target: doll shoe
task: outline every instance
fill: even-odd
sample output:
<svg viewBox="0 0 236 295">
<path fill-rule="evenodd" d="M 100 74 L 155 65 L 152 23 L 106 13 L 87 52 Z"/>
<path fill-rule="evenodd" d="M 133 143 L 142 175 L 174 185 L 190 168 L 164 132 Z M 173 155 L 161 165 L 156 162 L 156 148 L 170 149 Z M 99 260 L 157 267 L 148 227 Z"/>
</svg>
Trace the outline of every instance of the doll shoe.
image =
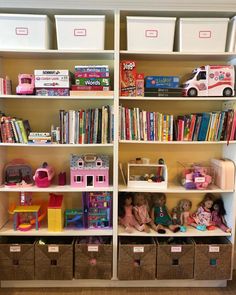
<svg viewBox="0 0 236 295">
<path fill-rule="evenodd" d="M 213 225 L 211 225 L 207 227 L 207 230 L 215 230 L 217 228 Z"/>
<path fill-rule="evenodd" d="M 186 232 L 187 230 L 186 226 L 180 226 L 180 232 Z"/>
<path fill-rule="evenodd" d="M 162 228 L 159 228 L 157 231 L 157 233 L 161 234 L 165 234 L 166 232 L 166 230 Z"/>
<path fill-rule="evenodd" d="M 180 226 L 178 226 L 174 228 L 173 231 L 175 233 L 180 231 Z"/>
<path fill-rule="evenodd" d="M 206 226 L 204 225 L 197 225 L 196 229 L 200 230 L 201 231 L 205 231 L 206 230 Z"/>
</svg>

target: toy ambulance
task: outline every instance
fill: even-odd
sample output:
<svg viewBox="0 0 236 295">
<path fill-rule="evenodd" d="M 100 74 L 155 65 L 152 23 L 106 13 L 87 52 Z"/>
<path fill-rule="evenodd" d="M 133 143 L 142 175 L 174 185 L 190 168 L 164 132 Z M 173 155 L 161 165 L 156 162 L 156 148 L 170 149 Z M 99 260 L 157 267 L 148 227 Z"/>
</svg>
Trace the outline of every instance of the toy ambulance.
<svg viewBox="0 0 236 295">
<path fill-rule="evenodd" d="M 223 96 L 228 97 L 236 95 L 234 89 L 235 83 L 235 79 L 234 66 L 228 65 L 213 66 L 207 65 L 206 66 L 202 66 L 193 70 L 188 80 L 184 82 L 183 87 L 183 95 L 192 97 L 197 96 Z"/>
</svg>

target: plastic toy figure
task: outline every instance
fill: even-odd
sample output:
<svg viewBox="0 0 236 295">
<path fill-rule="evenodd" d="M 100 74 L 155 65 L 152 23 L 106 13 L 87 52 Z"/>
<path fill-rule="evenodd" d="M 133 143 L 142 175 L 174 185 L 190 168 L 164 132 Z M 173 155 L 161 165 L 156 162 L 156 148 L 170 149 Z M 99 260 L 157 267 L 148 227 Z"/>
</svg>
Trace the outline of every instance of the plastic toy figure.
<svg viewBox="0 0 236 295">
<path fill-rule="evenodd" d="M 33 178 L 35 181 L 36 186 L 41 187 L 49 187 L 51 184 L 51 182 L 55 174 L 54 168 L 51 166 L 49 166 L 45 161 L 42 166 L 43 167 L 38 168 L 35 173 L 33 177 Z"/>
<path fill-rule="evenodd" d="M 222 231 L 229 233 L 231 232 L 231 230 L 227 225 L 226 221 L 224 217 L 225 214 L 226 216 L 226 210 L 225 212 L 224 204 L 222 198 L 219 198 L 214 201 L 212 208 L 213 209 L 212 214 L 212 222 L 215 226 L 219 227 Z"/>
<path fill-rule="evenodd" d="M 132 229 L 135 228 L 139 231 L 144 231 L 144 225 L 140 225 L 133 214 L 133 198 L 131 194 L 128 193 L 124 196 L 120 196 L 119 201 L 120 199 L 119 210 L 119 214 L 118 221 L 119 219 L 119 224 L 125 227 L 125 231 L 129 233 L 130 233 L 134 230 Z"/>
<path fill-rule="evenodd" d="M 180 226 L 178 225 L 174 225 L 170 216 L 168 213 L 168 211 L 166 205 L 166 195 L 163 193 L 159 193 L 157 197 L 155 198 L 154 205 L 151 212 L 152 220 L 153 218 L 154 222 L 158 227 L 157 233 L 166 233 L 165 228 L 166 227 L 168 227 L 171 231 L 176 232 L 177 232 L 180 230 Z"/>
<path fill-rule="evenodd" d="M 186 199 L 183 199 L 179 201 L 176 208 L 178 221 L 178 224 L 181 225 L 180 231 L 185 232 L 187 229 L 187 225 L 189 225 L 190 217 L 190 211 L 192 207 L 192 203 L 190 200 Z"/>
<path fill-rule="evenodd" d="M 212 222 L 212 214 L 211 210 L 213 205 L 214 197 L 214 195 L 210 193 L 207 193 L 200 204 L 199 203 L 199 207 L 197 210 L 189 219 L 189 223 L 198 230 L 205 231 L 206 229 L 211 230 L 215 229 L 215 227 Z"/>
<path fill-rule="evenodd" d="M 30 95 L 34 94 L 35 82 L 34 75 L 30 74 L 19 74 L 18 77 L 18 83 L 19 83 L 17 87 L 16 88 L 16 93 L 20 95 Z"/>
<path fill-rule="evenodd" d="M 149 212 L 147 201 L 142 193 L 137 193 L 135 194 L 134 203 L 135 205 L 133 209 L 134 215 L 139 225 L 143 227 L 143 231 L 148 232 L 146 233 L 150 232 L 150 228 L 147 226 L 150 225 L 151 227 L 151 228 L 158 232 L 159 228 L 159 227 L 155 225 L 153 221 L 150 217 L 148 212 Z"/>
</svg>

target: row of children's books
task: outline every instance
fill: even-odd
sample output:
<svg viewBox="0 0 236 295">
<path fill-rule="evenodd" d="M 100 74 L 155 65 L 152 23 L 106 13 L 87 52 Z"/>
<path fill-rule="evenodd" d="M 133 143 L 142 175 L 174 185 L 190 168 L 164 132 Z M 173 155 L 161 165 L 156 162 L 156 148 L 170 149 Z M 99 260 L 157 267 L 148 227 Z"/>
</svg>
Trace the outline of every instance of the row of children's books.
<svg viewBox="0 0 236 295">
<path fill-rule="evenodd" d="M 1 113 L 0 115 L 1 119 L 0 136 L 0 142 L 3 143 L 28 143 L 28 137 L 30 130 L 30 128 L 29 121 L 27 120 L 18 119 L 13 117 L 5 116 L 5 115 Z"/>
<path fill-rule="evenodd" d="M 119 111 L 119 140 L 160 141 L 205 141 L 236 140 L 236 111 L 231 109 L 224 111 L 208 112 L 184 115 L 175 117 L 169 114 L 164 114 L 157 112 L 151 112 L 142 110 L 138 108 L 134 108 L 130 109 L 125 107 L 120 106 Z"/>
<path fill-rule="evenodd" d="M 94 144 L 99 143 L 103 144 L 112 143 L 114 138 L 114 110 L 113 106 L 106 105 L 100 108 L 88 109 L 87 110 L 81 109 L 77 111 L 73 110 L 68 111 L 60 110 L 60 143 L 67 144 Z"/>
</svg>

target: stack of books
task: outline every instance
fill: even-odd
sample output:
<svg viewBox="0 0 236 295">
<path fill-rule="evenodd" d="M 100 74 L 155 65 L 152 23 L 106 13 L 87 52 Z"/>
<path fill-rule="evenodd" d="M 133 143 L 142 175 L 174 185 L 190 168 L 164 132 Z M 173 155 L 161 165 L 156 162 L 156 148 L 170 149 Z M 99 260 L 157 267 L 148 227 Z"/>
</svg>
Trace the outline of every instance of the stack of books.
<svg viewBox="0 0 236 295">
<path fill-rule="evenodd" d="M 5 78 L 0 78 L 0 95 L 11 95 L 12 93 L 12 84 L 10 79 L 6 76 Z"/>
</svg>

